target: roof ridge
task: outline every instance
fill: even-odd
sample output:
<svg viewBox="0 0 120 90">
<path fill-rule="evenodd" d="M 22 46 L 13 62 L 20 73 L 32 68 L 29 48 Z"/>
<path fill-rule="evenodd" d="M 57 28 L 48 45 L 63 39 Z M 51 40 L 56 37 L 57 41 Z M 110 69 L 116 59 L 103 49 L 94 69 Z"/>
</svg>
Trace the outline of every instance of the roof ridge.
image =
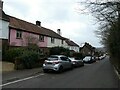
<svg viewBox="0 0 120 90">
<path fill-rule="evenodd" d="M 18 18 L 17 17 L 6 14 L 7 16 L 13 18 L 17 19 L 21 21 L 23 21 L 27 23 L 32 24 L 36 26 L 37 25 L 33 23 L 22 19 Z"/>
<path fill-rule="evenodd" d="M 45 35 L 51 37 L 60 38 L 58 39 L 62 39 L 64 38 L 53 30 L 45 27 L 40 26 L 42 27 L 40 27 L 33 23 L 20 19 L 13 16 L 8 15 L 9 19 L 10 19 L 10 23 L 11 27 L 14 27 L 12 28 L 16 27 L 16 29 L 19 28 L 17 29 L 25 30 L 26 31 L 35 33 Z"/>
</svg>

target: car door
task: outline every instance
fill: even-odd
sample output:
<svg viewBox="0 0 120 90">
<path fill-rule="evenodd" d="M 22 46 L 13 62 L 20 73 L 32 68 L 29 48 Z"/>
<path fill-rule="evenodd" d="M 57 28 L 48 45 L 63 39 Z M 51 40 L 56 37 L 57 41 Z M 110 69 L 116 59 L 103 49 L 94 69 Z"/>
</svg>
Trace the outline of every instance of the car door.
<svg viewBox="0 0 120 90">
<path fill-rule="evenodd" d="M 60 57 L 63 63 L 62 63 L 64 68 L 66 69 L 70 67 L 70 62 L 68 58 L 64 56 L 62 57 Z"/>
</svg>

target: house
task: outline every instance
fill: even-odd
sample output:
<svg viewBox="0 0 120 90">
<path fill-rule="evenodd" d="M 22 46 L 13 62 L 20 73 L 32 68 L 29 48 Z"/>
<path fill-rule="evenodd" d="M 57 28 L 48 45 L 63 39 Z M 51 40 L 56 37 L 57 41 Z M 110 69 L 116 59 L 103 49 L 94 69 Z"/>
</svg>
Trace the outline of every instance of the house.
<svg viewBox="0 0 120 90">
<path fill-rule="evenodd" d="M 60 29 L 57 29 L 57 33 L 50 29 L 46 28 L 42 26 L 40 21 L 36 21 L 36 24 L 31 23 L 24 20 L 22 20 L 18 18 L 8 15 L 5 14 L 1 8 L 2 12 L 2 14 L 1 19 L 0 19 L 3 25 L 2 26 L 2 31 L 1 31 L 2 33 L 0 37 L 3 39 L 6 39 L 6 41 L 9 45 L 9 47 L 23 47 L 27 46 L 32 43 L 32 44 L 36 44 L 40 47 L 42 52 L 47 53 L 49 53 L 49 48 L 58 46 L 60 47 L 69 48 L 71 50 L 75 50 L 73 51 L 79 52 L 79 46 L 72 41 L 68 40 L 65 40 L 67 39 L 61 36 L 61 32 Z M 3 2 L 0 1 L 1 2 L 1 6 L 3 6 Z"/>
<path fill-rule="evenodd" d="M 9 28 L 9 42 L 10 46 L 26 46 L 30 43 L 36 43 L 39 47 L 43 49 L 43 51 L 45 51 L 49 48 L 57 46 L 61 46 L 61 47 L 66 45 L 65 42 L 64 38 L 52 30 L 46 28 L 41 26 L 41 22 L 40 21 L 36 21 L 36 24 L 33 24 L 29 22 L 23 20 L 10 16 L 9 17 L 10 21 Z"/>
<path fill-rule="evenodd" d="M 4 2 L 0 1 L 0 51 L 2 51 L 2 47 L 4 47 L 8 45 L 8 40 L 9 36 L 8 38 L 9 34 L 9 17 L 4 13 L 3 8 L 3 3 Z"/>
<path fill-rule="evenodd" d="M 80 53 L 81 53 L 86 56 L 89 55 L 94 55 L 95 53 L 95 47 L 92 47 L 89 43 L 85 42 L 84 46 L 80 48 Z"/>
<path fill-rule="evenodd" d="M 66 38 L 66 40 L 65 40 L 67 44 L 67 48 L 72 51 L 77 52 L 79 52 L 79 45 L 74 42 L 71 40 Z"/>
</svg>

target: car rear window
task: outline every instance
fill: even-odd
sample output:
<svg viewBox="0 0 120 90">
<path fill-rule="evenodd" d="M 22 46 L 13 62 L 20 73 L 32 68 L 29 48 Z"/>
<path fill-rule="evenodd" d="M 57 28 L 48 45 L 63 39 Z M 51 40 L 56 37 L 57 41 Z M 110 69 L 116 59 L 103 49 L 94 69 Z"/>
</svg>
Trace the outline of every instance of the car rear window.
<svg viewBox="0 0 120 90">
<path fill-rule="evenodd" d="M 66 61 L 70 60 L 66 57 L 61 57 L 60 56 L 61 60 Z"/>
<path fill-rule="evenodd" d="M 51 56 L 47 59 L 50 60 L 58 60 L 58 57 L 56 56 Z"/>
</svg>

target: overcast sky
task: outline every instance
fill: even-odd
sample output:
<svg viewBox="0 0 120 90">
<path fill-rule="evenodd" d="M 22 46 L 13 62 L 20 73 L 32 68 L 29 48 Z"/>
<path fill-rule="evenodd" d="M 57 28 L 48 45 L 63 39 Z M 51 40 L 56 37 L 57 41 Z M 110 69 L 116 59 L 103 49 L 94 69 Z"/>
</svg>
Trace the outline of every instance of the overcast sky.
<svg viewBox="0 0 120 90">
<path fill-rule="evenodd" d="M 98 42 L 100 42 L 100 39 L 96 37 L 95 30 L 97 30 L 97 26 L 95 23 L 95 19 L 89 14 L 90 15 L 81 14 L 79 10 L 79 8 L 83 8 L 82 7 L 78 2 L 82 1 L 80 0 L 3 0 L 4 4 L 3 5 L 3 10 L 4 10 L 6 14 L 19 18 L 23 20 L 25 20 L 29 22 L 35 23 L 37 20 L 41 21 L 41 25 L 44 27 L 54 30 L 56 33 L 57 31 L 57 29 L 61 29 L 62 36 L 68 38 L 72 40 L 81 46 L 84 42 L 88 42 L 89 43 L 93 46 L 95 47 L 99 47 L 102 45 Z"/>
</svg>

